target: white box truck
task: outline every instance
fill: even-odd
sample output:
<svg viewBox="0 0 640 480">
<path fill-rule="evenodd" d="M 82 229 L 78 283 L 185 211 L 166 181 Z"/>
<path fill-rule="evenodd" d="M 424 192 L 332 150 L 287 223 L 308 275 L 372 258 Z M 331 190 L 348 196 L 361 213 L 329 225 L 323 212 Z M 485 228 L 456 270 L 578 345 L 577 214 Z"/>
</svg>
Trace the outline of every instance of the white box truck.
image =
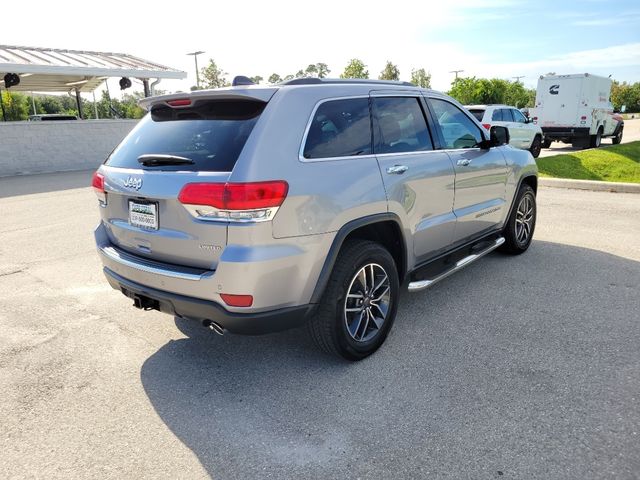
<svg viewBox="0 0 640 480">
<path fill-rule="evenodd" d="M 533 122 L 541 127 L 544 137 L 543 147 L 548 148 L 553 140 L 569 143 L 578 148 L 599 147 L 602 138 L 611 137 L 614 144 L 621 143 L 624 124 L 622 117 L 614 113 L 610 98 L 612 79 L 584 73 L 567 75 L 550 75 L 540 76 L 537 86 L 535 107 L 529 112 Z"/>
</svg>

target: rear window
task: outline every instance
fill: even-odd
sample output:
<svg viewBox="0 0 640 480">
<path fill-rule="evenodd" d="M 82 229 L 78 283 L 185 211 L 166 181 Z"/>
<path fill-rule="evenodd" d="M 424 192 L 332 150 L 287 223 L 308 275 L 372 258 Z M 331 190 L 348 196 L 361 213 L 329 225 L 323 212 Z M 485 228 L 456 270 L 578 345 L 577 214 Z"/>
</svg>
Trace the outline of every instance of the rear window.
<svg viewBox="0 0 640 480">
<path fill-rule="evenodd" d="M 117 167 L 155 170 L 231 172 L 253 128 L 266 104 L 262 102 L 242 100 L 244 101 L 202 101 L 189 108 L 173 108 L 166 106 L 155 106 L 137 125 L 107 159 L 106 165 Z M 138 161 L 138 157 L 149 154 L 173 155 L 192 159 L 193 164 L 150 166 L 143 166 Z"/>
<path fill-rule="evenodd" d="M 477 109 L 469 109 L 470 113 L 481 123 L 485 112 L 485 110 Z"/>
<path fill-rule="evenodd" d="M 304 158 L 311 159 L 353 156 L 371 154 L 371 125 L 369 111 L 369 98 L 353 98 L 338 100 L 326 101 L 318 107 L 310 125 L 303 153 Z"/>
</svg>

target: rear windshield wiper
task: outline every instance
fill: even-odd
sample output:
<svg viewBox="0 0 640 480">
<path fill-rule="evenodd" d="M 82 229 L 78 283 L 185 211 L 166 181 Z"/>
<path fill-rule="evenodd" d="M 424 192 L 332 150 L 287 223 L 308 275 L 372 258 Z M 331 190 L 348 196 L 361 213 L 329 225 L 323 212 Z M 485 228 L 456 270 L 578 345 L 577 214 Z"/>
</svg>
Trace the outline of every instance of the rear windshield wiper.
<svg viewBox="0 0 640 480">
<path fill-rule="evenodd" d="M 191 165 L 196 163 L 188 158 L 179 156 L 164 154 L 145 154 L 138 157 L 137 161 L 141 164 L 147 166 L 179 165 Z"/>
</svg>

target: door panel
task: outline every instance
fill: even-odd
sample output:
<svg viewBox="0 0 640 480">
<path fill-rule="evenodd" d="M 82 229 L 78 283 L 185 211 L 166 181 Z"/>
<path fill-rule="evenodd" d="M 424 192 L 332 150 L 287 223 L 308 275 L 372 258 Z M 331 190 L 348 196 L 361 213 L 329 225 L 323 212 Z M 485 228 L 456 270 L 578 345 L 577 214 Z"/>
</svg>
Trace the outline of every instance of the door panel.
<svg viewBox="0 0 640 480">
<path fill-rule="evenodd" d="M 444 99 L 430 98 L 429 103 L 434 113 L 442 144 L 453 163 L 455 174 L 455 189 L 454 212 L 456 217 L 455 242 L 461 241 L 495 227 L 501 221 L 506 203 L 506 185 L 508 169 L 502 150 L 509 147 L 481 149 L 477 146 L 484 138 L 482 132 L 466 113 L 457 106 Z"/>
<path fill-rule="evenodd" d="M 413 237 L 414 255 L 418 263 L 450 245 L 454 235 L 456 219 L 453 213 L 454 191 L 454 170 L 449 156 L 446 152 L 433 150 L 433 142 L 425 120 L 423 99 L 415 97 L 385 97 L 372 94 L 372 101 L 374 121 L 374 146 L 385 188 L 390 211 L 400 216 L 405 224 L 410 226 Z"/>
</svg>

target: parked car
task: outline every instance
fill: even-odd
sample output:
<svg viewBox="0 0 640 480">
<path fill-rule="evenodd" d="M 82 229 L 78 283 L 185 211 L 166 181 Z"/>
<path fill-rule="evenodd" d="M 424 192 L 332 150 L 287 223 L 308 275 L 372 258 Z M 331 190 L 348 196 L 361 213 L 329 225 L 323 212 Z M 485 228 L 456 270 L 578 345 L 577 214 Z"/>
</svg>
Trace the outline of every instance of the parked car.
<svg viewBox="0 0 640 480">
<path fill-rule="evenodd" d="M 368 356 L 383 343 L 395 319 L 402 285 L 412 292 L 425 289 L 499 247 L 510 254 L 521 254 L 530 246 L 536 222 L 537 168 L 530 154 L 508 146 L 508 129 L 496 125 L 487 131 L 462 106 L 448 96 L 400 82 L 361 80 L 299 79 L 272 86 L 245 85 L 246 78 L 227 88 L 161 96 L 143 100 L 142 105 L 149 111 L 92 177 L 101 218 L 94 235 L 110 286 L 132 299 L 136 308 L 156 310 L 199 321 L 218 333 L 260 334 L 306 324 L 314 340 L 324 350 L 354 361 Z"/>
<path fill-rule="evenodd" d="M 553 140 L 572 144 L 575 148 L 600 147 L 602 138 L 610 137 L 613 144 L 619 144 L 622 140 L 624 125 L 622 117 L 614 113 L 610 98 L 612 82 L 610 78 L 585 73 L 569 75 L 548 75 L 539 77 L 536 93 L 536 106 L 530 112 L 533 122 L 541 127 L 544 134 L 544 146 L 548 148 Z"/>
<path fill-rule="evenodd" d="M 62 114 L 39 114 L 37 115 L 30 115 L 27 121 L 61 121 L 74 120 L 78 120 L 78 117 L 74 115 Z"/>
<path fill-rule="evenodd" d="M 530 120 L 517 108 L 505 105 L 494 104 L 492 105 L 474 105 L 466 107 L 486 129 L 490 129 L 493 125 L 503 126 L 509 128 L 510 138 L 510 145 L 520 149 L 529 150 L 535 159 L 539 156 L 543 142 L 543 134 L 541 128 L 536 125 Z"/>
</svg>

